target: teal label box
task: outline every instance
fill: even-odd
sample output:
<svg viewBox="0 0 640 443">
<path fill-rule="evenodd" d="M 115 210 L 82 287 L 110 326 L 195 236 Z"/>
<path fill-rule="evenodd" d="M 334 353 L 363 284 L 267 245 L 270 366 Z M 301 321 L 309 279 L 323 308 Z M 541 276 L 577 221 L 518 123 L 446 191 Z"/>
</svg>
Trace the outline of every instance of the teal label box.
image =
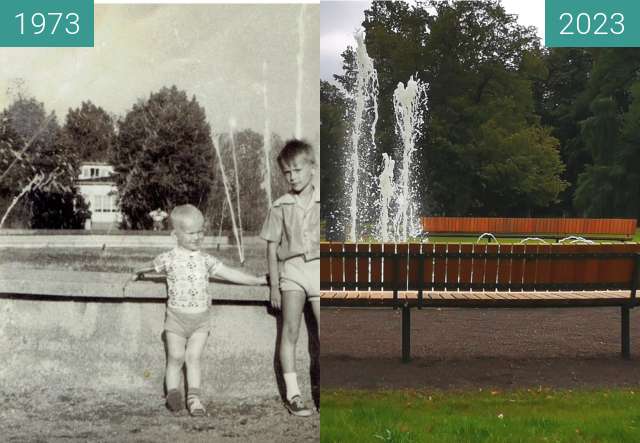
<svg viewBox="0 0 640 443">
<path fill-rule="evenodd" d="M 0 0 L 0 46 L 5 47 L 94 47 L 94 0 Z"/>
<path fill-rule="evenodd" d="M 549 47 L 640 47 L 640 0 L 545 0 L 545 45 Z"/>
</svg>

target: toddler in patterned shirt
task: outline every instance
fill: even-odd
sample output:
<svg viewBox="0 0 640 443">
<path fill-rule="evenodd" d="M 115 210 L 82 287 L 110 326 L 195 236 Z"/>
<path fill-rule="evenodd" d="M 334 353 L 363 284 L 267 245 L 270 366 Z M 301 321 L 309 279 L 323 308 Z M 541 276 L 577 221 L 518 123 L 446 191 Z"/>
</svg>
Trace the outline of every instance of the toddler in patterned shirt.
<svg viewBox="0 0 640 443">
<path fill-rule="evenodd" d="M 201 377 L 200 359 L 210 330 L 210 297 L 207 291 L 210 276 L 238 284 L 251 285 L 267 285 L 266 276 L 254 276 L 226 266 L 214 257 L 200 250 L 204 235 L 204 216 L 195 206 L 187 204 L 175 207 L 170 214 L 170 220 L 177 243 L 175 248 L 156 257 L 152 263 L 135 271 L 134 280 L 142 273 L 154 271 L 167 274 L 168 299 L 164 329 L 168 354 L 165 381 L 167 393 L 166 400 L 167 407 L 175 413 L 183 408 L 182 396 L 179 389 L 182 365 L 186 363 L 187 391 L 187 407 L 191 415 L 196 416 L 206 415 L 206 411 L 200 399 Z"/>
</svg>

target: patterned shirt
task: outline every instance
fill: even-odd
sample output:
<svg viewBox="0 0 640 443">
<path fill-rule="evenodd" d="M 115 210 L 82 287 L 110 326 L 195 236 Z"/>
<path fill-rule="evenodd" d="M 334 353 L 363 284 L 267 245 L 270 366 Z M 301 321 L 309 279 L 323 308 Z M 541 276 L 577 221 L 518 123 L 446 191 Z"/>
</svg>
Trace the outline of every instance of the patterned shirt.
<svg viewBox="0 0 640 443">
<path fill-rule="evenodd" d="M 307 261 L 319 259 L 320 255 L 319 247 L 320 225 L 320 193 L 318 187 L 314 187 L 313 197 L 309 204 L 305 207 L 298 196 L 292 193 L 287 193 L 274 202 L 265 221 L 260 235 L 264 240 L 278 244 L 277 254 L 279 261 L 284 261 L 292 257 L 301 256 Z"/>
<path fill-rule="evenodd" d="M 166 273 L 168 290 L 168 307 L 184 313 L 197 313 L 206 311 L 209 307 L 210 299 L 207 291 L 209 283 L 209 276 L 215 274 L 221 263 L 218 259 L 200 251 L 190 251 L 179 248 L 175 248 L 156 257 L 153 262 L 156 272 Z"/>
</svg>

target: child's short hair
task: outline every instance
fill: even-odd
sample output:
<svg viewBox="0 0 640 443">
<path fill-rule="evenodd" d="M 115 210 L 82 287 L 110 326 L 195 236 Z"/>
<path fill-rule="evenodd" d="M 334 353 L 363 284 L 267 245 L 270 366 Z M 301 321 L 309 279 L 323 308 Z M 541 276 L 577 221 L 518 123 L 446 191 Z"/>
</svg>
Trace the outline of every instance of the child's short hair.
<svg viewBox="0 0 640 443">
<path fill-rule="evenodd" d="M 277 157 L 278 164 L 282 167 L 283 164 L 288 164 L 296 157 L 300 155 L 306 156 L 309 162 L 315 165 L 316 161 L 312 146 L 304 140 L 294 139 L 286 141 L 285 145 Z"/>
<path fill-rule="evenodd" d="M 199 217 L 204 218 L 200 210 L 196 207 L 190 204 L 186 204 L 174 207 L 170 215 L 170 220 L 172 228 L 176 229 L 181 222 L 188 218 L 193 217 Z"/>
</svg>

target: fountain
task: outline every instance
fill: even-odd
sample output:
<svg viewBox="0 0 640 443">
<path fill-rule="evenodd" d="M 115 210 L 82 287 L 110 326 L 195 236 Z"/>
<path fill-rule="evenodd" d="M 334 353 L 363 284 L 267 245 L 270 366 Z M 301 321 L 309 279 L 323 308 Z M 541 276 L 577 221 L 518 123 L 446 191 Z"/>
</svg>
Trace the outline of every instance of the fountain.
<svg viewBox="0 0 640 443">
<path fill-rule="evenodd" d="M 303 4 L 300 9 L 300 13 L 298 19 L 298 50 L 296 59 L 297 63 L 297 79 L 296 102 L 296 116 L 295 137 L 299 140 L 302 136 L 302 98 L 304 66 L 304 52 L 305 30 L 304 22 L 305 4 Z"/>
<path fill-rule="evenodd" d="M 264 156 L 265 160 L 263 172 L 263 181 L 260 187 L 266 191 L 268 206 L 270 208 L 272 204 L 271 175 L 271 137 L 269 117 L 268 99 L 267 80 L 267 64 L 265 60 L 263 63 L 263 76 L 264 80 L 263 91 L 263 97 L 265 117 L 264 121 L 263 144 Z"/>
<path fill-rule="evenodd" d="M 229 136 L 230 138 L 231 149 L 233 162 L 235 175 L 236 195 L 237 211 L 239 234 L 239 241 L 240 247 L 243 252 L 242 257 L 244 256 L 244 249 L 243 232 L 241 212 L 240 197 L 240 188 L 239 173 L 237 161 L 236 148 L 234 135 L 236 126 L 236 120 L 232 116 L 229 120 L 230 132 Z"/>
<path fill-rule="evenodd" d="M 415 210 L 415 197 L 414 193 L 415 187 L 411 187 L 411 167 L 417 138 L 420 134 L 419 128 L 426 102 L 426 87 L 424 83 L 414 80 L 412 75 L 405 87 L 402 83 L 398 84 L 393 96 L 397 130 L 402 141 L 402 168 L 400 172 L 400 178 L 398 202 L 398 211 L 395 224 L 399 231 L 395 236 L 402 241 L 406 241 L 409 234 L 410 225 L 413 219 L 412 215 Z"/>
<path fill-rule="evenodd" d="M 351 137 L 351 161 L 349 165 L 351 178 L 350 221 L 350 228 L 348 240 L 354 242 L 359 239 L 357 226 L 358 216 L 358 195 L 360 183 L 359 179 L 362 174 L 369 170 L 370 165 L 364 164 L 360 167 L 360 158 L 362 154 L 359 150 L 361 130 L 367 111 L 366 103 L 371 102 L 370 109 L 373 113 L 373 121 L 370 127 L 371 141 L 371 150 L 375 151 L 375 128 L 378 117 L 378 108 L 377 104 L 378 84 L 377 74 L 373 65 L 372 59 L 368 56 L 364 40 L 364 29 L 354 33 L 357 44 L 356 54 L 357 68 L 357 74 L 355 90 L 355 105 L 354 122 Z"/>
<path fill-rule="evenodd" d="M 220 143 L 219 136 L 212 138 L 214 149 L 216 153 L 219 166 L 221 173 L 226 196 L 226 200 L 228 205 L 231 218 L 233 231 L 237 247 L 241 266 L 245 261 L 244 252 L 240 241 L 238 229 L 233 209 L 233 206 L 230 194 L 228 179 L 227 175 L 226 175 L 220 150 Z"/>
<path fill-rule="evenodd" d="M 417 212 L 415 189 L 412 174 L 412 170 L 417 138 L 421 135 L 420 127 L 426 105 L 426 95 L 427 85 L 411 76 L 406 86 L 399 82 L 393 96 L 394 111 L 396 120 L 396 131 L 401 141 L 401 146 L 394 155 L 400 159 L 399 183 L 394 184 L 396 162 L 386 153 L 382 154 L 382 171 L 380 175 L 375 175 L 375 161 L 371 161 L 372 155 L 377 155 L 375 143 L 375 131 L 378 118 L 378 79 L 373 63 L 366 50 L 364 31 L 360 29 L 354 36 L 357 44 L 356 53 L 356 80 L 354 92 L 354 113 L 350 141 L 350 151 L 348 159 L 348 171 L 350 191 L 349 211 L 350 221 L 347 241 L 356 242 L 363 238 L 363 230 L 360 221 L 361 212 L 358 208 L 377 208 L 381 212 L 375 235 L 384 242 L 393 239 L 397 241 L 407 241 L 412 231 L 419 231 L 412 215 Z M 363 140 L 363 135 L 370 137 L 370 142 Z M 395 216 L 391 219 L 389 214 L 395 210 Z M 378 197 L 372 198 L 377 191 Z"/>
<path fill-rule="evenodd" d="M 387 154 L 383 152 L 383 171 L 379 178 L 379 189 L 381 200 L 380 204 L 381 210 L 381 215 L 380 224 L 377 230 L 380 232 L 382 241 L 386 243 L 389 239 L 389 211 L 392 198 L 395 193 L 395 187 L 393 182 L 395 161 Z"/>
</svg>

